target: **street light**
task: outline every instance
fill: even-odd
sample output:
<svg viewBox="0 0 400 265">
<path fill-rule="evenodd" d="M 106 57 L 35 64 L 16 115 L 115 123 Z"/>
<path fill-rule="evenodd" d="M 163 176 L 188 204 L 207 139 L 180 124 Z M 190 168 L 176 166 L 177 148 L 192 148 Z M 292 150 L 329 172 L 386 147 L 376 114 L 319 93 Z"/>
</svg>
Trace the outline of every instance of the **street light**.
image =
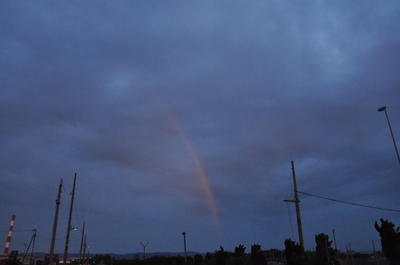
<svg viewBox="0 0 400 265">
<path fill-rule="evenodd" d="M 379 113 L 380 112 L 384 111 L 386 116 L 389 127 L 393 141 L 397 156 L 399 163 L 400 165 L 400 157 L 397 147 L 394 136 L 392 130 L 388 115 L 386 110 L 386 106 L 384 106 L 378 109 Z"/>
<path fill-rule="evenodd" d="M 185 254 L 184 258 L 186 259 L 184 259 L 186 263 L 187 259 L 186 244 L 186 232 L 184 232 L 182 233 L 184 240 L 184 256 Z"/>
<path fill-rule="evenodd" d="M 145 260 L 145 248 L 148 243 L 149 242 L 142 243 L 144 242 L 139 242 L 143 247 L 143 260 Z"/>
</svg>

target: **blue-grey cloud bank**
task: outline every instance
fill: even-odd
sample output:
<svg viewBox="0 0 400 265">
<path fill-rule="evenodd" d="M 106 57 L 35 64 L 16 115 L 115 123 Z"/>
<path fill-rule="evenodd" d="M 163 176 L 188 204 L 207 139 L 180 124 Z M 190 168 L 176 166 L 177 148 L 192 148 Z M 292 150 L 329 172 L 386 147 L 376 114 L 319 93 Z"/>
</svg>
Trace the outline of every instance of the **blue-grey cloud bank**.
<svg viewBox="0 0 400 265">
<path fill-rule="evenodd" d="M 5 244 L 12 215 L 16 215 L 10 249 L 22 251 L 31 238 L 33 229 L 37 229 L 36 251 L 49 252 L 59 183 L 63 181 L 55 251 L 61 253 L 64 249 L 74 173 L 78 176 L 71 225 L 80 229 L 71 233 L 69 252 L 79 252 L 83 221 L 90 253 L 126 253 L 143 251 L 139 241 L 149 242 L 146 251 L 183 251 L 182 232 L 186 232 L 187 249 L 200 252 L 212 252 L 221 246 L 232 251 L 235 246 L 258 244 L 264 249 L 283 249 L 286 237 L 298 241 L 295 206 L 282 200 L 294 199 L 291 161 L 294 161 L 298 191 L 343 201 L 395 210 L 399 210 L 400 169 L 385 114 L 376 110 L 385 105 L 395 139 L 400 143 L 400 1 L 388 1 L 94 1 L 1 1 L 0 6 L 0 119 L 1 123 L 0 140 L 0 232 Z M 379 235 L 374 228 L 374 222 L 384 218 L 400 226 L 400 212 L 361 207 L 299 194 L 305 249 L 313 249 L 315 234 L 326 233 L 332 240 L 334 228 L 338 248 L 344 252 L 349 243 L 355 251 L 372 250 L 372 240 L 380 250 Z"/>
</svg>

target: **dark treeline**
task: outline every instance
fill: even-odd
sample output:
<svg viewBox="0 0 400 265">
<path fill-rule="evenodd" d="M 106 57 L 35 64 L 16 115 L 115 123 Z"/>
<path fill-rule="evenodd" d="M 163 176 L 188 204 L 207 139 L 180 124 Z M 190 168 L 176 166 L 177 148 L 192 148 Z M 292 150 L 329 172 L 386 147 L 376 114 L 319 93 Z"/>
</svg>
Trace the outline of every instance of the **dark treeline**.
<svg viewBox="0 0 400 265">
<path fill-rule="evenodd" d="M 256 244 L 251 246 L 250 251 L 246 251 L 246 247 L 242 245 L 235 247 L 234 251 L 226 251 L 222 246 L 213 252 L 209 252 L 204 255 L 198 254 L 186 258 L 182 256 L 154 256 L 144 259 L 138 255 L 131 259 L 119 259 L 110 255 L 97 255 L 91 258 L 86 265 L 266 265 L 270 264 L 301 265 L 331 265 L 350 264 L 356 260 L 360 259 L 365 261 L 372 258 L 372 254 L 364 254 L 358 257 L 357 254 L 350 256 L 332 248 L 332 242 L 326 234 L 321 233 L 315 236 L 315 246 L 314 251 L 305 251 L 302 246 L 290 239 L 286 239 L 284 243 L 286 249 L 282 250 L 274 249 L 262 250 L 260 245 Z M 398 265 L 398 263 L 391 263 L 391 265 Z"/>
<path fill-rule="evenodd" d="M 323 265 L 372 264 L 378 264 L 378 256 L 366 253 L 341 253 L 337 250 L 332 248 L 332 242 L 326 234 L 321 233 L 315 236 L 315 246 L 314 251 L 305 251 L 301 245 L 287 238 L 284 242 L 285 250 L 280 250 L 276 249 L 262 250 L 260 245 L 257 244 L 251 245 L 250 251 L 246 252 L 246 248 L 243 244 L 235 247 L 234 251 L 226 251 L 222 246 L 213 252 L 209 252 L 204 255 L 198 254 L 186 257 L 180 256 L 154 256 L 144 259 L 138 255 L 131 259 L 120 259 L 117 257 L 109 255 L 96 255 L 83 262 L 86 265 L 265 265 L 269 264 L 302 265 Z M 394 224 L 386 220 L 381 219 L 381 225 L 375 224 L 375 228 L 380 235 L 383 254 L 387 257 L 387 261 L 380 260 L 379 264 L 400 265 L 400 227 L 396 228 Z M 9 259 L 1 261 L 0 265 L 12 265 L 17 264 Z M 70 265 L 78 265 L 79 261 L 75 261 Z M 38 261 L 37 265 L 42 265 Z"/>
<path fill-rule="evenodd" d="M 92 265 L 102 265 L 100 264 L 109 265 L 267 265 L 269 261 L 275 261 L 283 264 L 285 259 L 283 250 L 272 249 L 270 250 L 262 250 L 260 245 L 255 244 L 251 246 L 251 252 L 246 254 L 246 248 L 242 245 L 236 246 L 234 252 L 227 251 L 220 245 L 220 249 L 213 252 L 209 252 L 204 255 L 196 254 L 193 256 L 188 256 L 185 262 L 185 257 L 181 256 L 165 257 L 167 256 L 154 256 L 147 258 L 144 260 L 138 256 L 133 259 L 117 259 L 108 255 L 97 255 L 91 259 L 88 263 L 92 263 Z"/>
<path fill-rule="evenodd" d="M 268 250 L 262 250 L 260 245 L 256 244 L 252 245 L 249 252 L 246 252 L 246 247 L 242 245 L 235 247 L 234 251 L 226 251 L 222 246 L 217 250 L 213 252 L 209 252 L 204 255 L 198 254 L 186 258 L 182 256 L 174 256 L 170 257 L 162 256 L 152 256 L 144 260 L 137 255 L 134 259 L 120 259 L 107 255 L 97 255 L 93 257 L 88 261 L 88 265 L 258 265 L 277 264 L 298 265 L 313 264 L 317 265 L 332 264 L 340 264 L 335 261 L 337 254 L 331 247 L 332 241 L 328 241 L 328 236 L 321 234 L 316 236 L 317 247 L 315 252 L 305 251 L 295 242 L 289 239 L 285 240 L 285 250 L 272 249 Z M 331 256 L 328 261 L 326 257 L 327 252 L 325 246 L 328 246 L 329 252 Z"/>
<path fill-rule="evenodd" d="M 337 250 L 332 248 L 332 243 L 327 235 L 322 233 L 314 236 L 316 245 L 314 251 L 305 251 L 303 247 L 289 238 L 284 241 L 285 250 L 280 250 L 276 249 L 262 250 L 260 245 L 257 244 L 251 245 L 250 251 L 246 252 L 246 248 L 243 244 L 235 247 L 234 251 L 226 251 L 222 246 L 213 252 L 209 252 L 204 255 L 198 254 L 186 257 L 180 256 L 154 256 L 144 259 L 138 255 L 131 259 L 115 257 L 108 254 L 104 255 L 95 255 L 81 262 L 85 265 L 268 265 L 276 265 L 280 264 L 289 265 L 336 265 L 363 264 L 400 265 L 400 227 L 395 228 L 394 224 L 386 220 L 381 219 L 381 226 L 376 221 L 374 226 L 381 238 L 382 251 L 387 260 L 380 259 L 378 252 L 372 254 L 348 252 L 349 253 L 341 253 Z M 17 259 L 17 253 L 4 259 L 0 259 L 0 265 L 21 265 Z M 48 264 L 48 261 L 37 260 L 36 265 Z M 73 261 L 70 265 L 79 265 L 80 261 Z"/>
</svg>

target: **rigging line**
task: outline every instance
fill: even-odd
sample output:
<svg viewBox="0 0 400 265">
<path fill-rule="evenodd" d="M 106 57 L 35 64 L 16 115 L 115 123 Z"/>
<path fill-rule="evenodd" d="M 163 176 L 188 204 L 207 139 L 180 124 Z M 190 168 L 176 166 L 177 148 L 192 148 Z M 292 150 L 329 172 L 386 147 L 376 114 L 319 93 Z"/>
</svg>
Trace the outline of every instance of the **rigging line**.
<svg viewBox="0 0 400 265">
<path fill-rule="evenodd" d="M 400 212 L 400 210 L 390 209 L 378 207 L 371 206 L 360 204 L 343 201 L 329 198 L 312 194 L 307 193 L 299 191 L 296 191 L 299 193 L 310 196 L 319 198 L 336 202 L 345 203 L 343 204 L 348 204 L 356 206 L 358 206 L 362 207 L 375 209 L 387 211 Z"/>
</svg>

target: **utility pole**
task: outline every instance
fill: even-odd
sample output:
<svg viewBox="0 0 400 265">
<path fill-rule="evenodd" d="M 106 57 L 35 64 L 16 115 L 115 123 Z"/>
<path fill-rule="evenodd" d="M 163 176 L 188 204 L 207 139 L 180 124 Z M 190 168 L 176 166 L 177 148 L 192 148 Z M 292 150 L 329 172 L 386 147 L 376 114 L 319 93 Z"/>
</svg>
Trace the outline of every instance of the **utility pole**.
<svg viewBox="0 0 400 265">
<path fill-rule="evenodd" d="M 71 221 L 73 206 L 75 191 L 76 179 L 77 173 L 75 173 L 73 186 L 73 190 L 71 195 L 72 195 L 71 199 L 71 203 L 70 208 L 68 225 L 67 232 L 65 248 L 63 262 L 63 264 L 66 264 L 68 250 L 69 244 L 69 239 L 71 228 Z"/>
<path fill-rule="evenodd" d="M 335 233 L 335 229 L 332 229 L 334 240 L 335 246 L 335 250 L 337 250 L 337 247 Z"/>
<path fill-rule="evenodd" d="M 351 256 L 352 265 L 354 265 L 353 253 L 351 247 L 351 243 L 349 243 L 349 252 Z"/>
<path fill-rule="evenodd" d="M 31 250 L 31 259 L 32 261 L 34 250 L 35 245 L 36 235 L 37 229 L 33 229 L 34 234 L 33 237 L 33 242 Z"/>
<path fill-rule="evenodd" d="M 300 245 L 304 250 L 304 244 L 302 228 L 300 212 L 300 208 L 299 203 L 297 187 L 295 172 L 294 163 L 295 162 L 291 161 L 293 177 L 294 186 L 294 190 L 295 200 L 283 200 L 286 202 L 291 202 L 295 203 L 296 209 L 297 222 L 298 228 L 298 232 Z"/>
<path fill-rule="evenodd" d="M 32 248 L 31 253 L 30 262 L 28 263 L 32 264 L 33 253 L 34 249 L 35 241 L 37 229 L 33 229 L 34 234 L 33 235 L 29 244 L 26 249 L 25 249 L 23 258 L 21 263 L 24 264 L 25 259 L 28 252 L 30 248 L 31 244 L 32 244 Z M 33 242 L 33 245 L 32 243 Z"/>
<path fill-rule="evenodd" d="M 33 229 L 34 232 L 33 241 L 31 252 L 31 260 L 33 260 L 33 256 L 35 244 L 36 236 L 37 229 Z"/>
<path fill-rule="evenodd" d="M 86 242 L 86 235 L 85 233 L 84 240 L 84 246 L 83 259 L 82 264 L 86 263 L 85 262 L 86 248 L 87 247 Z"/>
<path fill-rule="evenodd" d="M 81 263 L 82 261 L 81 262 L 82 255 L 82 250 L 84 239 L 84 237 L 85 233 L 84 235 L 85 227 L 85 223 L 84 221 L 83 226 L 82 235 L 80 249 L 79 261 L 79 265 L 83 263 Z"/>
<path fill-rule="evenodd" d="M 327 242 L 327 235 L 324 236 L 324 238 L 326 251 L 327 257 L 327 261 L 329 265 L 330 263 L 330 257 L 329 250 Z"/>
<path fill-rule="evenodd" d="M 375 248 L 374 241 L 372 240 L 373 249 L 375 262 L 376 265 L 379 265 L 377 254 Z"/>
<path fill-rule="evenodd" d="M 61 204 L 60 200 L 62 189 L 62 183 L 63 185 L 62 178 L 59 185 L 59 187 L 58 196 L 56 202 L 56 209 L 54 221 L 53 228 L 52 238 L 50 251 L 49 258 L 49 265 L 52 265 L 53 258 L 54 252 L 54 248 L 56 235 L 58 218 L 59 208 L 60 204 Z"/>
</svg>

